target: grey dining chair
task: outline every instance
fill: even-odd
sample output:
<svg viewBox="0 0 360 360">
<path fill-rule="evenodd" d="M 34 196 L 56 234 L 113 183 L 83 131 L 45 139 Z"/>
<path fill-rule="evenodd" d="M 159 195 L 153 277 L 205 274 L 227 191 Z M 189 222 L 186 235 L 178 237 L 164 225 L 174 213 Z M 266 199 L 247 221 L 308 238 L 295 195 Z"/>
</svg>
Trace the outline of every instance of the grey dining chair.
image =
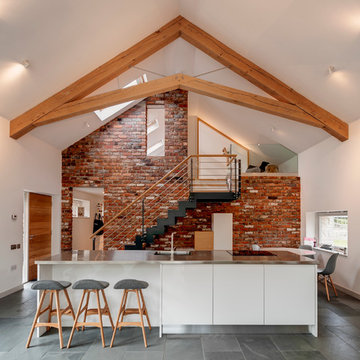
<svg viewBox="0 0 360 360">
<path fill-rule="evenodd" d="M 310 245 L 300 245 L 299 248 L 300 249 L 312 251 L 313 249 L 314 248 Z M 306 257 L 313 259 L 315 259 L 315 256 L 313 255 L 303 255 Z"/>
<path fill-rule="evenodd" d="M 327 300 L 330 301 L 330 299 L 328 287 L 328 281 L 329 281 L 332 287 L 336 297 L 337 296 L 338 296 L 336 289 L 332 280 L 331 275 L 335 270 L 337 259 L 339 254 L 337 253 L 331 255 L 326 264 L 325 268 L 321 269 L 318 269 L 318 276 L 323 276 L 327 295 Z"/>
</svg>

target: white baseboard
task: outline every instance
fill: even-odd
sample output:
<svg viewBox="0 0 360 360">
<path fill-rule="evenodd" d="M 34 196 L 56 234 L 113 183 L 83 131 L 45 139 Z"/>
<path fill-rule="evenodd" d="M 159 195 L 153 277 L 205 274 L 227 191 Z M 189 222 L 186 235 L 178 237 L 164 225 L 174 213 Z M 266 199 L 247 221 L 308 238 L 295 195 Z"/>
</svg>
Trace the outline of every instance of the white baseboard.
<svg viewBox="0 0 360 360">
<path fill-rule="evenodd" d="M 351 290 L 336 283 L 334 283 L 335 287 L 346 294 L 351 296 L 355 298 L 360 300 L 360 294 Z"/>
<path fill-rule="evenodd" d="M 0 292 L 0 298 L 2 298 L 16 292 L 21 290 L 23 289 L 23 285 L 21 285 L 23 284 L 19 285 L 15 287 L 2 292 Z"/>
</svg>

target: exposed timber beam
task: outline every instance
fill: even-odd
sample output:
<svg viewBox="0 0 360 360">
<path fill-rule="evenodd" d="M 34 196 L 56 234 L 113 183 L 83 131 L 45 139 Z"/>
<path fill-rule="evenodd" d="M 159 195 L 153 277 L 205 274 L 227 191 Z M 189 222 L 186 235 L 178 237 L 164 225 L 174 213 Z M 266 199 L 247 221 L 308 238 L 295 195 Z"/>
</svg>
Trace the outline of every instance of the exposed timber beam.
<svg viewBox="0 0 360 360">
<path fill-rule="evenodd" d="M 180 21 L 183 17 L 179 16 L 139 42 L 89 73 L 78 80 L 21 115 L 13 119 L 10 124 L 10 136 L 16 139 L 31 131 L 35 126 L 35 122 L 53 110 L 68 102 L 83 98 L 132 67 L 173 41 L 180 36 Z"/>
<path fill-rule="evenodd" d="M 233 88 L 196 78 L 184 75 L 180 87 L 181 89 L 190 91 L 239 105 L 256 110 L 303 123 L 309 125 L 317 127 L 323 127 L 321 123 L 305 112 L 293 105 L 269 98 Z"/>
<path fill-rule="evenodd" d="M 81 100 L 106 83 L 154 53 L 180 36 L 204 52 L 260 88 L 279 101 L 271 104 L 270 99 L 241 91 L 217 85 L 202 84 L 193 80 L 191 82 L 193 87 L 192 91 L 204 94 L 252 108 L 315 126 L 321 127 L 330 134 L 342 141 L 348 140 L 348 124 L 309 100 L 266 71 L 242 56 L 184 18 L 179 16 L 138 43 L 59 92 L 11 121 L 10 126 L 10 136 L 16 139 L 30 131 L 35 127 L 54 121 L 57 113 L 58 120 L 68 117 L 67 112 L 71 107 L 76 108 L 84 105 Z M 122 97 L 120 89 L 118 94 L 113 93 L 114 97 Z M 182 84 L 184 89 L 190 84 L 189 80 L 187 84 Z M 261 101 L 266 102 L 260 106 Z M 213 92 L 216 85 L 217 91 Z M 108 96 L 104 94 L 104 100 Z"/>
<path fill-rule="evenodd" d="M 266 71 L 233 50 L 215 38 L 184 18 L 181 18 L 181 37 L 219 62 L 233 71 L 246 79 L 273 97 L 280 101 L 289 103 L 298 107 L 322 123 L 326 131 L 340 140 L 344 141 L 348 139 L 348 124 L 311 101 Z"/>
<path fill-rule="evenodd" d="M 154 80 L 129 87 L 116 90 L 85 98 L 67 103 L 37 120 L 34 124 L 35 126 L 39 126 L 87 113 L 125 102 L 143 98 L 169 91 L 179 89 L 181 74 L 177 74 L 163 78 Z"/>
<path fill-rule="evenodd" d="M 182 89 L 198 93 L 246 107 L 286 118 L 317 127 L 322 127 L 321 123 L 300 109 L 293 105 L 276 100 L 218 84 L 181 74 L 174 75 L 133 86 L 85 98 L 68 103 L 51 112 L 35 122 L 34 126 L 39 126 L 75 116 L 117 104 L 150 96 L 160 93 L 177 89 Z"/>
</svg>

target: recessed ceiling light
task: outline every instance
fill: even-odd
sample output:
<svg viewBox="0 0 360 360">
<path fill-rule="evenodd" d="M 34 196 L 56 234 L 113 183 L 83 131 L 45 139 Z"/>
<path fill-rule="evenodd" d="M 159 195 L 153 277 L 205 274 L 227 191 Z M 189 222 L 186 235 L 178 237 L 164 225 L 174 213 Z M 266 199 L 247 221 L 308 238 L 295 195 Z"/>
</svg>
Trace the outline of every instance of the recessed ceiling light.
<svg viewBox="0 0 360 360">
<path fill-rule="evenodd" d="M 21 64 L 22 66 L 23 64 L 24 68 L 28 68 L 30 65 L 30 64 L 29 60 L 26 60 L 26 59 L 22 61 Z"/>
<path fill-rule="evenodd" d="M 262 144 L 258 143 L 257 146 L 260 146 Z"/>
<path fill-rule="evenodd" d="M 330 75 L 331 74 L 335 72 L 336 70 L 335 66 L 332 65 L 328 67 L 328 71 Z"/>
</svg>

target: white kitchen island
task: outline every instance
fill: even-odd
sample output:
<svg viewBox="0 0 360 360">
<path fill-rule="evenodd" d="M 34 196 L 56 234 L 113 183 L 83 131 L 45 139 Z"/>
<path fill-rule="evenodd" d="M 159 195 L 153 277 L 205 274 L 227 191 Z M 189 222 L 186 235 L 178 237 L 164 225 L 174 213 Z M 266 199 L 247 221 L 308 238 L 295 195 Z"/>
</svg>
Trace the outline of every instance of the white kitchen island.
<svg viewBox="0 0 360 360">
<path fill-rule="evenodd" d="M 80 279 L 89 278 L 108 281 L 111 285 L 105 290 L 113 318 L 117 312 L 120 304 L 121 291 L 113 289 L 113 285 L 119 280 L 127 278 L 135 278 L 149 282 L 149 286 L 144 292 L 145 299 L 152 325 L 159 326 L 160 333 L 182 333 L 190 326 L 237 325 L 306 325 L 310 333 L 317 337 L 317 266 L 314 260 L 286 251 L 277 250 L 272 252 L 274 256 L 232 256 L 228 251 L 194 251 L 189 255 L 155 255 L 153 251 L 65 251 L 58 255 L 37 260 L 39 279 L 69 280 L 73 283 Z M 80 301 L 81 291 L 69 289 L 70 297 L 75 309 Z M 72 326 L 72 318 L 63 317 L 63 326 Z M 128 305 L 136 306 L 134 297 Z M 105 326 L 110 326 L 105 316 L 104 320 Z"/>
</svg>

